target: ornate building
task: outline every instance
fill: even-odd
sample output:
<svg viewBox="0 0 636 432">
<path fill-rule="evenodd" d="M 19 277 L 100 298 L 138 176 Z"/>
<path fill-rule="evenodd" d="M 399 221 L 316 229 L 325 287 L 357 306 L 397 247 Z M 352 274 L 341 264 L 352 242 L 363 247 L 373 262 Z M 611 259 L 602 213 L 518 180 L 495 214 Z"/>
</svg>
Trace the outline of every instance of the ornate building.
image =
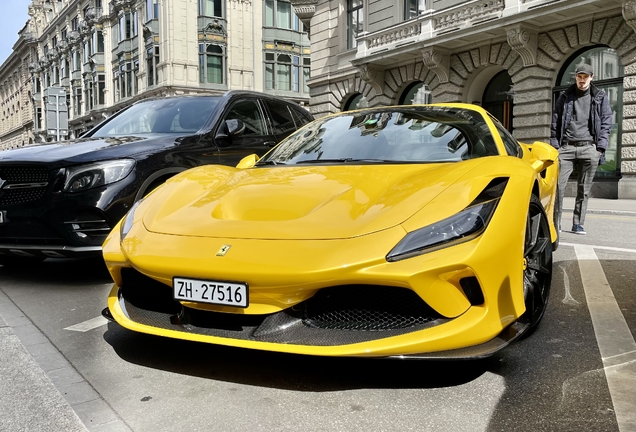
<svg viewBox="0 0 636 432">
<path fill-rule="evenodd" d="M 33 34 L 27 31 L 26 27 L 20 31 L 18 41 L 14 44 L 13 51 L 6 61 L 0 67 L 0 100 L 2 113 L 0 119 L 0 148 L 16 148 L 34 142 L 33 125 L 33 116 L 32 81 L 29 66 L 32 60 L 31 53 L 36 40 Z"/>
<path fill-rule="evenodd" d="M 306 31 L 287 0 L 203 0 L 191 1 L 133 0 L 31 0 L 28 20 L 10 57 L 0 68 L 0 93 L 4 111 L 0 132 L 0 150 L 30 143 L 76 137 L 115 112 L 142 98 L 189 93 L 221 93 L 231 89 L 254 90 L 279 95 L 308 106 L 309 94 L 310 49 Z"/>
<path fill-rule="evenodd" d="M 295 13 L 309 26 L 312 46 L 312 64 L 310 88 L 312 114 L 316 116 L 363 106 L 436 102 L 466 102 L 481 104 L 497 117 L 521 141 L 548 141 L 553 103 L 561 92 L 574 82 L 574 66 L 582 61 L 594 65 L 596 85 L 608 93 L 615 114 L 606 163 L 599 168 L 592 192 L 593 197 L 636 198 L 636 0 L 614 1 L 534 0 L 293 0 Z"/>
</svg>

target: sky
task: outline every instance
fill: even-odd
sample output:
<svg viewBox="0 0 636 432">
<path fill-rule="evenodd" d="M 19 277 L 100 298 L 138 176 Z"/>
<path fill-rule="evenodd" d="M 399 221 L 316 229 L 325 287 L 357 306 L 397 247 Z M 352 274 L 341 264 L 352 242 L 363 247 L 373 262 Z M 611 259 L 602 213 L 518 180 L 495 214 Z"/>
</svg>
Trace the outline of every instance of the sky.
<svg viewBox="0 0 636 432">
<path fill-rule="evenodd" d="M 31 0 L 0 0 L 0 64 L 4 63 L 7 58 L 11 54 L 13 45 L 17 42 L 18 36 L 18 31 L 22 29 L 28 19 L 28 7 L 31 3 Z"/>
</svg>

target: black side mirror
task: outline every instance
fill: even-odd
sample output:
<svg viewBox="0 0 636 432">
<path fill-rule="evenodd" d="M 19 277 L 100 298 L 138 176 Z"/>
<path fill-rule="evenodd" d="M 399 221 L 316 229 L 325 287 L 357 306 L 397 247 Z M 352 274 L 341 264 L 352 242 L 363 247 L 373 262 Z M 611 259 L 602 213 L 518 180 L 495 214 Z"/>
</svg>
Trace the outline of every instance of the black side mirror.
<svg viewBox="0 0 636 432">
<path fill-rule="evenodd" d="M 227 132 L 229 136 L 238 136 L 242 134 L 245 130 L 245 125 L 242 120 L 236 119 L 228 119 L 225 123 Z"/>
</svg>

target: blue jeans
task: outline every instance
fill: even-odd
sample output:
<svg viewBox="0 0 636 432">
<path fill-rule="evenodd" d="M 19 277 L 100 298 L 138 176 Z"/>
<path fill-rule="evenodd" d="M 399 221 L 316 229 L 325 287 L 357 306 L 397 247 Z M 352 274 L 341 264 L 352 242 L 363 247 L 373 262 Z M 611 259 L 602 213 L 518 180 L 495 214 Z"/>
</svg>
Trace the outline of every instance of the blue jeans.
<svg viewBox="0 0 636 432">
<path fill-rule="evenodd" d="M 573 225 L 584 225 L 589 195 L 594 177 L 599 163 L 600 155 L 595 145 L 591 144 L 579 147 L 565 144 L 559 150 L 559 164 L 560 162 L 558 204 L 559 214 L 559 227 L 563 200 L 568 180 L 576 166 L 578 172 L 576 194 L 573 216 Z"/>
</svg>

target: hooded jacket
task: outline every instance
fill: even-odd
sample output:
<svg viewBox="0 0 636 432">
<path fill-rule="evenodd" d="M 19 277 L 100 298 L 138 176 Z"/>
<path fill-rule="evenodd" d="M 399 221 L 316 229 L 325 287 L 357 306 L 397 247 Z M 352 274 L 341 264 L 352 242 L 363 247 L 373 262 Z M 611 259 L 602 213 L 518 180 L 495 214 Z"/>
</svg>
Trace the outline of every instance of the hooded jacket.
<svg viewBox="0 0 636 432">
<path fill-rule="evenodd" d="M 591 106 L 590 104 L 590 131 L 596 143 L 596 149 L 604 153 L 608 146 L 608 141 L 612 124 L 612 111 L 606 93 L 590 83 Z M 557 149 L 561 148 L 564 133 L 572 117 L 574 100 L 576 97 L 576 84 L 573 85 L 559 95 L 552 116 L 550 135 L 550 144 Z"/>
</svg>

